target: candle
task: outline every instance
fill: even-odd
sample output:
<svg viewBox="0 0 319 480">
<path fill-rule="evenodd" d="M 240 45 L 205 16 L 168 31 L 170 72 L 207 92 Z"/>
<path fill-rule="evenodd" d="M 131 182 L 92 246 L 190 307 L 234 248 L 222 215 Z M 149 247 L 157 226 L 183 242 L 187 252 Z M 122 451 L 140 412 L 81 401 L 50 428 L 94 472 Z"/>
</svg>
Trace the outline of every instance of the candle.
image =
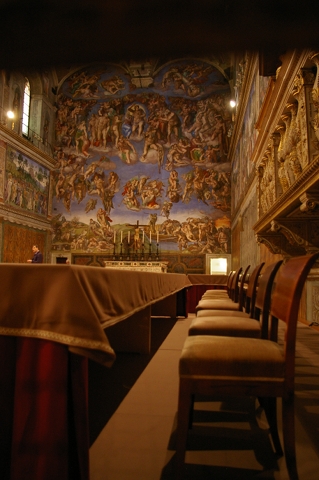
<svg viewBox="0 0 319 480">
<path fill-rule="evenodd" d="M 151 244 L 152 235 L 151 230 L 150 233 L 149 240 Z"/>
<path fill-rule="evenodd" d="M 145 234 L 144 230 L 143 229 L 142 240 L 143 245 L 144 244 L 144 240 L 145 236 L 144 238 Z"/>
<path fill-rule="evenodd" d="M 159 231 L 157 231 L 157 243 L 159 243 Z"/>
<path fill-rule="evenodd" d="M 128 231 L 128 243 L 130 243 L 130 231 Z"/>
<path fill-rule="evenodd" d="M 123 240 L 123 231 L 121 231 L 121 244 Z"/>
<path fill-rule="evenodd" d="M 116 243 L 116 231 L 114 231 L 114 243 Z"/>
</svg>

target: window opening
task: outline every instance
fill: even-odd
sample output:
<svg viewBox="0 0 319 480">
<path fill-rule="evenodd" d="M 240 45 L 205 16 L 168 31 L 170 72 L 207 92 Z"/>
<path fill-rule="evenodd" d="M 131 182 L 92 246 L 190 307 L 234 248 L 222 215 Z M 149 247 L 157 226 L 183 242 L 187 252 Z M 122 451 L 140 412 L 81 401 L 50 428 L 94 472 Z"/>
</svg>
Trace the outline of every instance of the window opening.
<svg viewBox="0 0 319 480">
<path fill-rule="evenodd" d="M 26 79 L 26 80 L 24 88 L 23 105 L 22 124 L 22 134 L 26 136 L 28 136 L 29 128 L 29 123 L 30 103 L 30 84 L 27 78 Z"/>
</svg>

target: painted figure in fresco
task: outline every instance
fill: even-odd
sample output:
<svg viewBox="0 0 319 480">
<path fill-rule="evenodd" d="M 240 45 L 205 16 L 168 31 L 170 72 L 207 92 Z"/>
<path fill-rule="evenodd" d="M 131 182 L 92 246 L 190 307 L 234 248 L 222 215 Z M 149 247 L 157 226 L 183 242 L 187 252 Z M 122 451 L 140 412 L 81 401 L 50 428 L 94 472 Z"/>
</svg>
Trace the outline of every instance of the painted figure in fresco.
<svg viewBox="0 0 319 480">
<path fill-rule="evenodd" d="M 204 162 L 209 164 L 212 163 L 217 163 L 218 161 L 217 152 L 221 151 L 220 150 L 220 148 L 213 145 L 208 145 L 203 155 L 203 158 Z"/>
<path fill-rule="evenodd" d="M 166 123 L 167 136 L 166 140 L 167 144 L 170 144 L 172 140 L 172 133 L 174 136 L 176 141 L 178 140 L 179 136 L 179 130 L 181 123 L 179 118 L 177 114 L 167 108 L 162 112 L 160 119 Z"/>
<path fill-rule="evenodd" d="M 140 249 L 141 245 L 140 235 L 140 231 L 139 227 L 136 227 L 134 231 L 134 238 L 133 236 L 134 244 L 134 250 L 137 251 Z"/>
<path fill-rule="evenodd" d="M 99 208 L 97 212 L 97 220 L 99 224 L 100 224 L 102 228 L 104 233 L 111 231 L 111 226 L 110 222 L 112 222 L 106 211 L 101 208 Z"/>
<path fill-rule="evenodd" d="M 149 215 L 149 224 L 150 232 L 155 233 L 156 231 L 157 216 L 157 214 L 155 213 Z"/>
<path fill-rule="evenodd" d="M 135 188 L 136 188 L 136 184 L 132 179 L 125 184 L 124 189 L 122 193 L 123 197 L 123 203 L 131 210 L 135 210 L 139 211 L 140 203 L 137 198 Z"/>
<path fill-rule="evenodd" d="M 223 227 L 219 227 L 217 233 L 217 240 L 219 245 L 222 250 L 226 253 L 228 252 L 228 236 Z"/>
<path fill-rule="evenodd" d="M 139 180 L 138 185 L 138 193 L 140 196 L 142 192 L 145 185 L 147 181 L 151 177 L 145 176 L 147 175 L 142 175 Z"/>
<path fill-rule="evenodd" d="M 10 173 L 9 172 L 6 185 L 5 196 L 5 200 L 10 201 L 11 197 L 12 186 L 13 184 L 12 174 Z"/>
<path fill-rule="evenodd" d="M 175 203 L 179 202 L 180 196 L 182 190 L 180 185 L 179 182 L 178 173 L 176 170 L 172 170 L 169 177 L 168 182 L 168 186 L 166 194 L 167 197 L 169 197 L 170 201 Z"/>
<path fill-rule="evenodd" d="M 58 199 L 62 198 L 65 192 L 64 186 L 65 178 L 65 177 L 61 172 L 58 176 L 58 178 L 55 189 L 56 191 L 56 196 Z"/>
<path fill-rule="evenodd" d="M 136 159 L 137 155 L 136 149 L 135 148 L 131 142 L 126 138 L 124 136 L 120 136 L 118 140 L 118 145 L 117 145 L 121 155 L 122 160 L 126 163 L 128 164 L 132 163 L 132 161 Z"/>
<path fill-rule="evenodd" d="M 211 141 L 217 140 L 217 145 L 219 146 L 220 154 L 220 158 L 222 158 L 226 155 L 228 154 L 228 140 L 225 123 L 222 118 L 221 115 L 214 115 L 215 119 L 215 124 L 213 130 L 213 132 L 211 137 Z"/>
<path fill-rule="evenodd" d="M 194 182 L 193 184 L 194 178 L 194 170 L 192 169 L 187 173 L 182 175 L 182 176 L 185 181 L 184 192 L 183 190 L 182 201 L 184 203 L 188 203 L 194 190 Z"/>
<path fill-rule="evenodd" d="M 97 200 L 95 199 L 90 199 L 86 204 L 85 208 L 85 212 L 88 213 L 92 210 L 94 210 L 96 206 L 97 202 Z"/>
<path fill-rule="evenodd" d="M 193 179 L 194 187 L 194 191 L 197 195 L 197 199 L 202 201 L 207 205 L 206 201 L 209 197 L 207 194 L 208 191 L 206 182 L 205 181 L 206 177 L 210 174 L 205 170 L 198 168 L 200 167 L 195 167 L 194 172 L 194 181 Z"/>
<path fill-rule="evenodd" d="M 171 209 L 173 205 L 173 203 L 169 201 L 164 201 L 163 204 L 161 212 L 161 215 L 167 218 L 168 220 L 170 213 Z"/>
<path fill-rule="evenodd" d="M 217 250 L 218 245 L 217 244 L 215 236 L 208 233 L 206 233 L 206 243 L 199 253 L 215 253 Z"/>
<path fill-rule="evenodd" d="M 144 148 L 143 153 L 140 159 L 143 162 L 146 158 L 148 153 L 151 149 L 155 151 L 157 155 L 158 159 L 158 163 L 159 173 L 161 173 L 161 169 L 163 165 L 164 155 L 164 150 L 161 144 L 159 143 L 158 138 L 157 131 L 154 127 L 150 126 L 149 126 L 146 131 L 144 135 Z"/>
<path fill-rule="evenodd" d="M 88 131 L 90 134 L 90 141 L 92 146 L 97 146 L 98 136 L 98 119 L 97 115 L 93 113 L 88 123 Z"/>
<path fill-rule="evenodd" d="M 199 135 L 190 140 L 190 157 L 192 161 L 192 163 L 198 163 L 198 162 L 202 163 L 204 160 L 205 151 L 203 147 L 204 145 Z"/>
<path fill-rule="evenodd" d="M 89 140 L 88 139 L 87 131 L 85 123 L 85 121 L 83 121 L 78 125 L 77 130 L 75 136 L 76 150 L 77 154 L 82 154 L 86 157 L 90 156 L 89 155 L 87 150 L 90 144 Z"/>
<path fill-rule="evenodd" d="M 117 148 L 118 146 L 118 142 L 120 137 L 120 133 L 122 124 L 122 115 L 118 114 L 117 114 L 113 116 L 111 124 L 111 136 L 113 145 Z"/>
<path fill-rule="evenodd" d="M 125 88 L 125 85 L 123 80 L 117 75 L 116 75 L 102 82 L 101 81 L 101 86 L 104 88 L 107 93 L 107 94 L 114 95 L 118 93 Z"/>
<path fill-rule="evenodd" d="M 110 119 L 107 114 L 102 114 L 97 116 L 97 146 L 99 146 L 102 144 L 104 148 L 106 148 L 107 140 L 110 129 Z"/>
<path fill-rule="evenodd" d="M 168 172 L 175 168 L 188 165 L 190 161 L 187 157 L 189 149 L 188 143 L 186 139 L 179 139 L 178 143 L 174 143 L 169 149 L 167 156 L 167 160 L 165 168 Z"/>
<path fill-rule="evenodd" d="M 133 135 L 134 137 L 141 138 L 143 133 L 145 122 L 145 120 L 146 114 L 144 110 L 141 106 L 137 104 L 132 104 L 127 110 L 126 115 L 129 119 L 131 124 L 131 132 L 128 137 L 128 138 L 132 136 Z"/>
<path fill-rule="evenodd" d="M 157 203 L 157 197 L 159 193 L 157 188 L 155 188 L 150 184 L 146 184 L 146 185 L 143 189 L 141 196 L 142 204 L 144 208 L 153 209 L 157 209 L 161 206 Z"/>
</svg>

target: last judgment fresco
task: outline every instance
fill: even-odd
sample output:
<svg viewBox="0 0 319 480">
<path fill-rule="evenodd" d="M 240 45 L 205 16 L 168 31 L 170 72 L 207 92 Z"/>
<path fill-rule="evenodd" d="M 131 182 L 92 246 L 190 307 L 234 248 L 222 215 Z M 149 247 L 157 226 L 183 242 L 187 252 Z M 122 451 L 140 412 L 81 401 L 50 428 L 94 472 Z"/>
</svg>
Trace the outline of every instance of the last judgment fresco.
<svg viewBox="0 0 319 480">
<path fill-rule="evenodd" d="M 114 252 L 123 244 L 138 252 L 142 248 L 158 244 L 162 252 L 179 251 L 185 253 L 225 253 L 230 251 L 230 165 L 227 158 L 230 140 L 231 116 L 229 109 L 230 90 L 227 78 L 214 66 L 205 61 L 172 62 L 158 67 L 148 61 L 144 65 L 96 66 L 76 71 L 64 81 L 57 96 L 56 140 L 53 203 L 53 249 L 58 250 Z"/>
</svg>

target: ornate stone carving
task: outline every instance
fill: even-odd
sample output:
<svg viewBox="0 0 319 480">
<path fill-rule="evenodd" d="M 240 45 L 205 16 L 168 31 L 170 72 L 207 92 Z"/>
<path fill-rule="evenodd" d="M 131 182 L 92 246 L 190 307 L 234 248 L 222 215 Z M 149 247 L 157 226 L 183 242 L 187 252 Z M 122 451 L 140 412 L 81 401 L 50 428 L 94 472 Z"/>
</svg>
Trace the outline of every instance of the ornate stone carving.
<svg viewBox="0 0 319 480">
<path fill-rule="evenodd" d="M 319 52 L 315 53 L 310 57 L 315 64 L 317 68 L 317 73 L 314 82 L 312 90 L 312 98 L 315 109 L 315 111 L 313 116 L 312 123 L 311 121 L 314 130 L 317 141 L 319 143 L 319 56 Z M 318 144 L 317 143 L 317 148 L 319 148 L 319 144 Z"/>
<path fill-rule="evenodd" d="M 300 209 L 302 212 L 306 212 L 313 211 L 318 208 L 319 204 L 319 194 L 306 192 L 299 197 L 300 203 L 301 201 Z"/>
<path fill-rule="evenodd" d="M 306 243 L 306 240 L 298 235 L 285 226 L 277 221 L 272 221 L 271 224 L 271 231 L 278 232 L 280 231 L 286 238 L 291 245 L 304 248 Z"/>
<path fill-rule="evenodd" d="M 283 253 L 281 247 L 281 238 L 280 236 L 276 236 L 256 235 L 256 241 L 260 246 L 260 244 L 264 244 L 272 254 L 281 254 Z"/>
</svg>

